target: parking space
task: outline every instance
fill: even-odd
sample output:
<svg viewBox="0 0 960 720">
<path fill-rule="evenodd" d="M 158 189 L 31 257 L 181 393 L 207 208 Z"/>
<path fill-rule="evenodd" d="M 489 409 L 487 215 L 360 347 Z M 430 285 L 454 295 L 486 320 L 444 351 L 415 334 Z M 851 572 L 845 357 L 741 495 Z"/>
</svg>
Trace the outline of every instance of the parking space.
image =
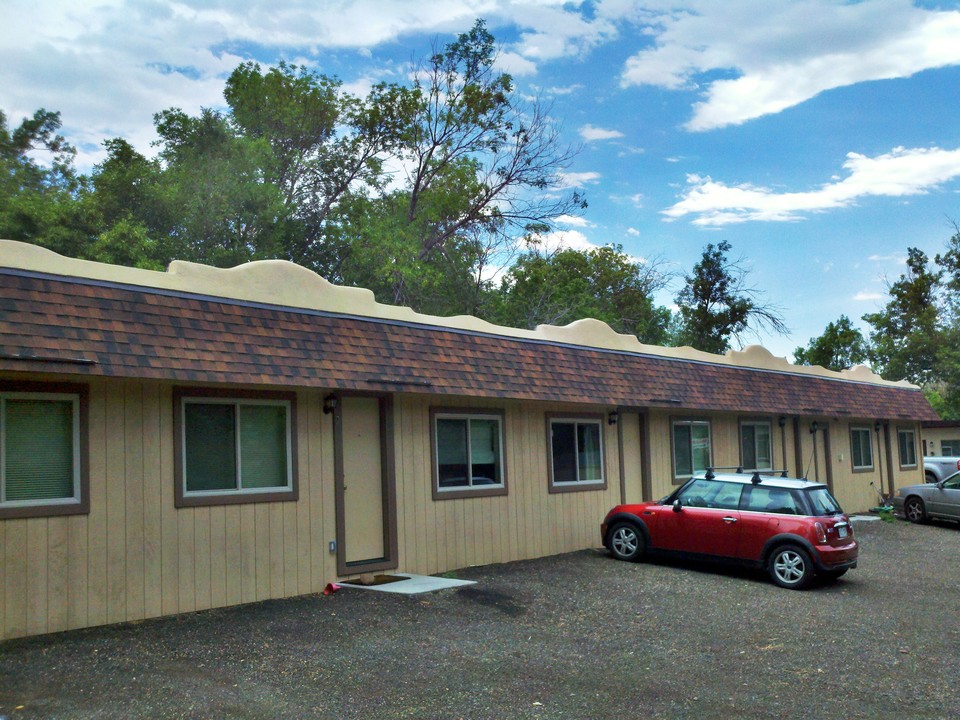
<svg viewBox="0 0 960 720">
<path fill-rule="evenodd" d="M 311 596 L 0 644 L 0 715 L 9 718 L 401 718 L 802 717 L 943 718 L 960 716 L 956 671 L 960 657 L 960 625 L 954 621 L 953 599 L 960 595 L 960 528 L 951 524 L 921 526 L 877 521 L 854 524 L 862 546 L 859 566 L 838 582 L 801 593 L 778 589 L 762 573 L 703 565 L 652 562 L 633 564 L 611 560 L 602 550 L 591 550 L 538 560 L 466 569 L 456 574 L 478 584 L 421 595 L 377 593 L 345 588 L 331 596 Z"/>
</svg>

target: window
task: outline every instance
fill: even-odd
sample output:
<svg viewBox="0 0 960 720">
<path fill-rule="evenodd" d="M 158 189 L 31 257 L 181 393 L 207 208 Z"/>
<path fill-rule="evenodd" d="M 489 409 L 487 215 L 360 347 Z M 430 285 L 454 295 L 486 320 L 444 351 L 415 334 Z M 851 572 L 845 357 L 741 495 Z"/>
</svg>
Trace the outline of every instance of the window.
<svg viewBox="0 0 960 720">
<path fill-rule="evenodd" d="M 748 488 L 744 503 L 743 509 L 750 511 L 784 514 L 803 514 L 795 496 L 788 489 L 761 485 L 755 485 Z"/>
<path fill-rule="evenodd" d="M 741 495 L 744 485 L 740 483 L 730 483 L 713 480 L 695 479 L 683 488 L 676 496 L 683 506 L 716 509 L 737 510 L 740 502 Z"/>
<path fill-rule="evenodd" d="M 746 470 L 772 470 L 772 438 L 771 423 L 764 421 L 747 421 L 740 424 L 741 435 L 741 466 Z"/>
<path fill-rule="evenodd" d="M 77 385 L 51 385 L 39 383 L 25 383 L 0 388 L 0 518 L 29 517 L 84 513 L 88 511 L 85 465 L 85 446 L 81 430 L 85 425 L 87 389 Z"/>
<path fill-rule="evenodd" d="M 177 456 L 178 456 L 176 506 L 183 506 L 296 499 L 294 437 L 295 395 L 287 393 L 229 393 L 180 389 L 175 392 Z"/>
<path fill-rule="evenodd" d="M 550 492 L 602 489 L 606 487 L 602 430 L 602 420 L 598 417 L 549 417 L 548 424 L 550 475 Z"/>
<path fill-rule="evenodd" d="M 960 439 L 956 439 L 952 440 L 943 440 L 941 443 L 941 454 L 944 456 L 955 456 L 960 455 Z"/>
<path fill-rule="evenodd" d="M 709 421 L 697 420 L 675 420 L 673 424 L 673 450 L 674 478 L 678 480 L 689 478 L 711 466 L 711 448 L 710 425 Z"/>
<path fill-rule="evenodd" d="M 899 463 L 902 468 L 917 467 L 917 461 L 915 435 L 915 430 L 907 428 L 899 428 L 898 433 L 899 457 Z"/>
<path fill-rule="evenodd" d="M 850 432 L 851 438 L 851 450 L 852 462 L 854 471 L 873 470 L 872 443 L 871 432 L 869 428 L 864 428 L 852 427 Z"/>
<path fill-rule="evenodd" d="M 434 499 L 471 496 L 506 494 L 503 465 L 502 414 L 485 411 L 448 411 L 434 410 L 433 415 L 433 434 L 435 478 Z"/>
</svg>

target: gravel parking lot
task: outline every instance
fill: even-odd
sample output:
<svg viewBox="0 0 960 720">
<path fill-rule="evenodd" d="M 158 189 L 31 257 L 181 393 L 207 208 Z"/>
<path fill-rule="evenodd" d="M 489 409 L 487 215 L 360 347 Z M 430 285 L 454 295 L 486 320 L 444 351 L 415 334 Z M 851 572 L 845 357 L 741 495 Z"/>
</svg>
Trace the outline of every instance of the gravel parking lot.
<svg viewBox="0 0 960 720">
<path fill-rule="evenodd" d="M 951 524 L 912 526 L 905 523 L 859 522 L 854 526 L 862 544 L 860 566 L 836 583 L 800 593 L 778 589 L 757 573 L 712 566 L 655 562 L 631 564 L 614 561 L 599 549 L 532 561 L 466 569 L 456 574 L 478 585 L 407 597 L 346 588 L 331 596 L 311 596 L 0 644 L 0 718 L 604 718 L 611 717 L 742 718 L 957 718 L 960 714 L 957 673 L 960 656 L 960 626 L 953 611 L 960 592 L 960 528 Z"/>
</svg>

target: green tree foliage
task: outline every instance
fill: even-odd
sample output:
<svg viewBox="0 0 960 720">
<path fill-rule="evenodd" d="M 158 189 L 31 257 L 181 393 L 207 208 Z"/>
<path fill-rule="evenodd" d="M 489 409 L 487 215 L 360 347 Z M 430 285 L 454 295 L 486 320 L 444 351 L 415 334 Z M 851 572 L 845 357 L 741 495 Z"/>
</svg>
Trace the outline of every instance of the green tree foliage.
<svg viewBox="0 0 960 720">
<path fill-rule="evenodd" d="M 587 317 L 603 320 L 618 332 L 635 335 L 643 342 L 657 344 L 665 341 L 670 312 L 653 304 L 652 295 L 665 284 L 667 277 L 659 271 L 656 263 L 638 264 L 626 255 L 620 246 L 608 246 L 583 252 L 570 249 L 561 250 L 549 256 L 532 253 L 520 257 L 502 281 L 497 307 L 493 314 L 493 320 L 508 325 L 531 329 L 540 324 L 562 325 Z"/>
<path fill-rule="evenodd" d="M 890 299 L 882 311 L 864 315 L 863 319 L 873 327 L 870 333 L 871 346 L 870 358 L 874 368 L 886 379 L 895 380 L 905 379 L 920 385 L 928 385 L 937 378 L 937 357 L 943 339 L 938 302 L 942 271 L 931 268 L 926 254 L 917 248 L 908 248 L 907 272 L 888 288 Z"/>
<path fill-rule="evenodd" d="M 0 237 L 35 243 L 66 255 L 77 256 L 82 254 L 93 230 L 83 198 L 86 188 L 84 179 L 76 174 L 72 164 L 76 152 L 58 132 L 61 126 L 60 113 L 40 109 L 12 129 L 8 127 L 6 115 L 0 110 Z M 38 156 L 47 161 L 43 163 L 36 160 Z"/>
<path fill-rule="evenodd" d="M 827 325 L 823 334 L 815 338 L 811 338 L 806 348 L 798 347 L 794 352 L 795 363 L 799 365 L 817 365 L 837 371 L 849 368 L 856 365 L 865 363 L 868 359 L 868 345 L 860 330 L 854 327 L 847 315 L 841 315 L 838 320 Z"/>
<path fill-rule="evenodd" d="M 732 247 L 729 242 L 724 241 L 716 245 L 708 244 L 690 276 L 685 276 L 685 284 L 676 299 L 679 309 L 674 344 L 687 345 L 706 352 L 721 353 L 729 349 L 731 337 L 742 345 L 742 336 L 763 326 L 784 335 L 788 332 L 779 314 L 778 308 L 760 302 L 758 291 L 746 285 L 747 272 L 738 261 L 732 261 L 726 256 Z"/>
<path fill-rule="evenodd" d="M 954 233 L 948 241 L 945 252 L 936 256 L 935 261 L 942 271 L 943 301 L 941 305 L 943 316 L 942 341 L 937 353 L 938 381 L 935 388 L 928 388 L 928 395 L 934 407 L 944 419 L 960 420 L 960 227 L 954 224 Z"/>
</svg>

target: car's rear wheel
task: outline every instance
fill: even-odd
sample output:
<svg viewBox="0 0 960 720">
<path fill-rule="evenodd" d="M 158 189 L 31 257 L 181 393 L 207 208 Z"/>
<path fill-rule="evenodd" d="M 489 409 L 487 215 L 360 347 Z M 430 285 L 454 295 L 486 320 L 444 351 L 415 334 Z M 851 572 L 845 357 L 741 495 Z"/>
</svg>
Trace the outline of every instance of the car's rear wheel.
<svg viewBox="0 0 960 720">
<path fill-rule="evenodd" d="M 807 587 L 814 578 L 814 570 L 812 562 L 807 552 L 799 547 L 791 545 L 785 545 L 774 549 L 768 561 L 768 571 L 773 581 L 781 587 L 798 590 Z"/>
<path fill-rule="evenodd" d="M 911 497 L 906 500 L 904 504 L 904 513 L 907 519 L 913 523 L 924 523 L 927 519 L 927 515 L 923 501 L 917 497 Z"/>
<path fill-rule="evenodd" d="M 612 555 L 618 559 L 629 561 L 638 561 L 645 551 L 645 540 L 638 528 L 634 524 L 627 522 L 621 522 L 616 524 L 611 528 L 609 538 L 609 548 Z"/>
</svg>

